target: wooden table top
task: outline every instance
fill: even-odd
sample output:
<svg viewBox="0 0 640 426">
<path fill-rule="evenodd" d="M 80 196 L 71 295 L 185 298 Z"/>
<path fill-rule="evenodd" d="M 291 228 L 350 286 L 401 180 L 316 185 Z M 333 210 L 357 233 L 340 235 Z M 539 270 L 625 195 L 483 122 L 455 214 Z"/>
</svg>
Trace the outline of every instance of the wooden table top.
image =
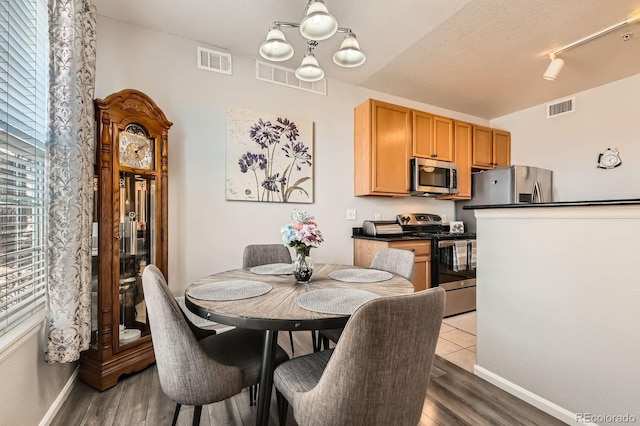
<svg viewBox="0 0 640 426">
<path fill-rule="evenodd" d="M 359 289 L 369 291 L 383 297 L 410 293 L 414 290 L 411 282 L 397 275 L 386 281 L 367 283 L 355 283 L 339 281 L 329 278 L 328 274 L 333 271 L 343 269 L 363 269 L 353 265 L 316 264 L 311 281 L 305 284 L 296 283 L 293 275 L 269 275 L 255 274 L 244 268 L 217 273 L 198 280 L 189 286 L 185 292 L 185 303 L 191 311 L 205 318 L 223 324 L 255 329 L 292 330 L 309 330 L 321 328 L 337 328 L 344 327 L 350 315 L 337 315 L 314 312 L 300 307 L 296 304 L 297 297 L 313 290 L 340 288 Z M 229 280 L 242 280 L 261 281 L 271 284 L 272 290 L 261 296 L 231 301 L 209 301 L 192 298 L 188 295 L 189 289 L 206 284 Z"/>
</svg>

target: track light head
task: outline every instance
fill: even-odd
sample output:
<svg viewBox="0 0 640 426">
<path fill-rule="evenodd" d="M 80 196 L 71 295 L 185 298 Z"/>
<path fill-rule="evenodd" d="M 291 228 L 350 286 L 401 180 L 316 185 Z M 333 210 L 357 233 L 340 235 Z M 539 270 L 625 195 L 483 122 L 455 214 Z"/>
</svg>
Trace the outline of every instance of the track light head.
<svg viewBox="0 0 640 426">
<path fill-rule="evenodd" d="M 544 80 L 554 81 L 557 77 L 564 65 L 564 61 L 560 58 L 556 58 L 554 55 L 550 55 L 551 61 L 543 75 Z"/>
</svg>

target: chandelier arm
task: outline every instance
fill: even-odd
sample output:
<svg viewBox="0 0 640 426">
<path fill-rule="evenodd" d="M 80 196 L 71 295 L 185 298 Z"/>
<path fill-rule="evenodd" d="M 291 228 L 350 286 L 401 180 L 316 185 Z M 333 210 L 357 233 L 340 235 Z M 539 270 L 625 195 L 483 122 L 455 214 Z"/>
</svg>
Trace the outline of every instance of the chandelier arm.
<svg viewBox="0 0 640 426">
<path fill-rule="evenodd" d="M 284 21 L 273 21 L 272 26 L 276 27 L 285 28 L 299 28 L 301 24 L 292 22 Z M 351 34 L 355 35 L 352 30 L 351 28 L 343 27 L 339 27 L 336 32 Z"/>
<path fill-rule="evenodd" d="M 297 23 L 290 22 L 284 21 L 274 21 L 273 24 L 275 26 L 285 28 L 299 28 L 301 24 Z"/>
</svg>

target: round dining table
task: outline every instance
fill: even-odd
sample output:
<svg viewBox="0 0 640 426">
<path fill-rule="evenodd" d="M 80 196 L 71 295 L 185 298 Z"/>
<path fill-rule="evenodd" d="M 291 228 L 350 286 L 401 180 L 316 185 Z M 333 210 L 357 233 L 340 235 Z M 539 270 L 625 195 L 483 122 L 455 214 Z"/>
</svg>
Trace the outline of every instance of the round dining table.
<svg viewBox="0 0 640 426">
<path fill-rule="evenodd" d="M 344 293 L 347 300 L 349 295 L 354 295 L 356 300 L 363 295 L 373 297 L 384 297 L 410 293 L 414 291 L 412 283 L 401 276 L 387 273 L 381 280 L 361 282 L 362 277 L 349 278 L 351 274 L 361 272 L 367 275 L 370 271 L 357 271 L 365 268 L 349 265 L 326 264 L 316 264 L 310 282 L 306 283 L 297 283 L 292 274 L 279 271 L 260 270 L 255 267 L 238 269 L 217 273 L 200 279 L 189 285 L 185 292 L 185 303 L 189 310 L 202 317 L 218 323 L 243 328 L 265 330 L 265 335 L 258 400 L 256 425 L 268 425 L 278 331 L 316 330 L 338 328 L 344 327 L 356 306 L 342 307 L 335 305 L 337 313 L 329 313 L 334 307 L 321 307 L 317 310 L 310 310 L 308 304 L 303 302 L 322 294 L 338 295 Z M 244 283 L 252 284 L 252 288 L 264 288 L 259 292 L 264 294 L 233 300 L 225 297 L 208 300 L 203 290 L 220 290 L 222 285 Z M 323 291 L 310 294 L 318 290 Z"/>
</svg>

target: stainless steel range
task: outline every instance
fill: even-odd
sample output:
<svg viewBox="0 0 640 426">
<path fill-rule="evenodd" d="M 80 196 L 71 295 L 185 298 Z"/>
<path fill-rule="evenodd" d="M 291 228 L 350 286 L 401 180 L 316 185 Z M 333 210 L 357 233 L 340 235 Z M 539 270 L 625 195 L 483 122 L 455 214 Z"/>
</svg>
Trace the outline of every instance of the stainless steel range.
<svg viewBox="0 0 640 426">
<path fill-rule="evenodd" d="M 425 213 L 405 213 L 397 216 L 397 221 L 401 226 L 403 236 L 412 238 L 423 237 L 432 239 L 431 262 L 431 287 L 440 286 L 446 291 L 445 317 L 476 310 L 476 235 L 471 233 L 455 233 L 449 232 L 448 225 L 443 225 L 440 215 Z"/>
</svg>

